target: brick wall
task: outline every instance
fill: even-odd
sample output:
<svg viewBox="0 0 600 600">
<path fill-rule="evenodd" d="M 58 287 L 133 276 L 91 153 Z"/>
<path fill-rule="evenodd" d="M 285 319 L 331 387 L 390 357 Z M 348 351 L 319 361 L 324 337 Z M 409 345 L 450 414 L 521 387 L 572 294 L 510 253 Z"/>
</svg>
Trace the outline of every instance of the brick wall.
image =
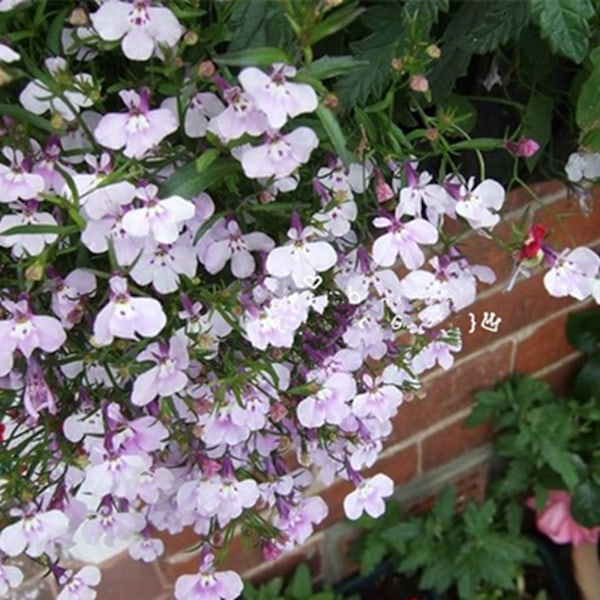
<svg viewBox="0 0 600 600">
<path fill-rule="evenodd" d="M 389 474 L 398 486 L 397 496 L 410 510 L 421 511 L 429 507 L 436 492 L 448 481 L 455 481 L 462 496 L 479 497 L 483 496 L 490 451 L 490 427 L 485 425 L 472 429 L 463 429 L 476 390 L 490 386 L 512 372 L 527 372 L 543 378 L 562 392 L 582 360 L 569 346 L 563 333 L 568 313 L 588 308 L 593 304 L 549 297 L 543 288 L 541 272 L 516 284 L 512 292 L 505 294 L 502 290 L 512 269 L 510 261 L 494 244 L 480 237 L 474 237 L 466 243 L 467 253 L 475 263 L 490 265 L 499 276 L 499 283 L 484 292 L 475 304 L 449 320 L 463 331 L 463 351 L 450 372 L 436 371 L 426 377 L 423 396 L 403 404 L 394 422 L 394 430 L 378 463 L 371 471 Z M 342 499 L 351 489 L 347 482 L 339 482 L 321 492 L 330 507 L 330 515 L 309 543 L 275 563 L 265 565 L 259 550 L 245 546 L 236 538 L 226 563 L 257 582 L 276 574 L 288 574 L 300 561 L 308 561 L 315 576 L 332 581 L 340 578 L 350 567 L 343 558 L 343 550 L 351 533 L 343 524 Z M 103 581 L 99 589 L 98 599 L 125 600 L 140 598 L 147 600 L 165 600 L 172 597 L 171 585 L 180 574 L 197 571 L 197 556 L 190 549 L 197 541 L 193 532 L 187 531 L 174 538 L 165 539 L 166 555 L 158 564 L 144 565 L 120 556 L 103 565 Z M 581 245 L 600 246 L 600 210 L 583 217 L 577 204 L 557 182 L 539 185 L 537 191 L 545 196 L 537 215 L 553 234 L 551 240 L 557 247 Z M 484 311 L 493 311 L 503 319 L 497 333 L 486 331 L 479 326 L 470 335 L 471 312 L 479 322 Z M 498 229 L 500 235 L 506 232 L 509 220 L 519 216 L 519 208 L 531 198 L 521 189 L 508 199 L 511 212 Z M 37 599 L 54 598 L 51 586 L 43 583 L 44 587 Z M 555 219 L 561 215 L 564 228 Z"/>
</svg>

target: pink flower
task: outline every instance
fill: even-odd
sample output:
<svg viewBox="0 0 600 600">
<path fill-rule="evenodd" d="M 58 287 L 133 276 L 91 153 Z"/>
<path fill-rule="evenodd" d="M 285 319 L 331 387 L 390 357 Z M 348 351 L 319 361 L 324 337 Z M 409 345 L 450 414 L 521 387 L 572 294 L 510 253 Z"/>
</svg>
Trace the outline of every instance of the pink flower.
<svg viewBox="0 0 600 600">
<path fill-rule="evenodd" d="M 343 503 L 344 510 L 347 517 L 352 520 L 356 520 L 365 512 L 373 518 L 377 518 L 385 512 L 385 504 L 383 498 L 392 496 L 394 488 L 393 481 L 386 475 L 382 474 L 378 474 L 371 478 L 364 479 L 355 490 L 346 496 Z"/>
<path fill-rule="evenodd" d="M 571 497 L 565 490 L 551 490 L 546 504 L 543 510 L 537 514 L 537 529 L 546 535 L 557 544 L 565 544 L 570 543 L 576 546 L 587 544 L 596 544 L 600 535 L 600 526 L 589 528 L 584 527 L 575 521 L 571 515 L 570 511 Z M 535 498 L 528 498 L 526 504 L 529 508 L 536 509 Z"/>
<path fill-rule="evenodd" d="M 138 406 L 144 406 L 151 402 L 157 396 L 168 397 L 182 390 L 188 383 L 188 378 L 184 371 L 189 366 L 189 358 L 186 343 L 182 336 L 175 335 L 171 339 L 168 346 L 164 343 L 157 343 L 151 344 L 137 356 L 137 362 L 151 361 L 157 365 L 137 376 L 134 383 L 131 398 L 132 403 Z"/>
<path fill-rule="evenodd" d="M 44 190 L 45 184 L 44 180 L 40 175 L 29 172 L 31 168 L 31 160 L 25 159 L 23 153 L 19 150 L 14 150 L 9 147 L 4 147 L 1 152 L 10 163 L 10 167 L 0 163 L 0 203 L 9 203 L 19 199 L 27 200 L 35 197 Z"/>
<path fill-rule="evenodd" d="M 241 157 L 242 168 L 248 178 L 265 178 L 274 177 L 278 179 L 290 175 L 302 164 L 307 162 L 312 152 L 318 145 L 318 139 L 315 133 L 307 127 L 300 127 L 288 134 L 275 133 L 267 136 L 266 143 L 260 146 L 249 147 L 242 152 Z"/>
<path fill-rule="evenodd" d="M 128 292 L 126 279 L 119 276 L 113 276 L 109 282 L 111 292 L 109 302 L 98 314 L 94 323 L 94 339 L 98 345 L 103 346 L 110 344 L 115 336 L 122 338 L 135 340 L 139 335 L 143 337 L 155 337 L 166 324 L 166 318 L 161 305 L 155 298 L 134 298 Z"/>
<path fill-rule="evenodd" d="M 110 113 L 103 116 L 94 131 L 94 135 L 97 141 L 105 147 L 117 150 L 125 147 L 123 154 L 129 158 L 141 158 L 150 150 L 157 145 L 167 136 L 177 130 L 177 121 L 171 110 L 164 108 L 149 110 L 149 91 L 145 87 L 139 94 L 132 90 L 123 90 L 119 94 L 124 103 L 129 109 L 129 113 Z"/>
<path fill-rule="evenodd" d="M 63 328 L 58 320 L 52 317 L 46 316 L 33 315 L 26 300 L 21 300 L 16 303 L 6 300 L 2 302 L 5 309 L 12 315 L 11 319 L 0 321 L 0 338 L 3 342 L 0 346 L 0 376 L 8 374 L 13 366 L 13 353 L 16 348 L 28 359 L 36 348 L 40 348 L 46 352 L 53 352 L 59 349 L 67 339 Z"/>
<path fill-rule="evenodd" d="M 528 158 L 534 156 L 538 152 L 540 145 L 534 140 L 530 138 L 522 138 L 515 142 L 508 140 L 504 142 L 504 147 L 511 153 L 518 157 Z"/>
<path fill-rule="evenodd" d="M 132 60 L 143 61 L 149 59 L 153 53 L 162 58 L 161 44 L 172 49 L 176 45 L 183 34 L 184 30 L 171 11 L 163 6 L 151 6 L 151 0 L 134 0 L 130 2 L 125 2 L 118 0 L 108 0 L 94 13 L 90 15 L 92 23 L 101 38 L 108 41 L 115 41 L 121 39 L 121 47 L 126 57 Z"/>
<path fill-rule="evenodd" d="M 249 67 L 242 70 L 238 78 L 244 88 L 251 96 L 256 104 L 266 115 L 269 126 L 275 129 L 281 128 L 286 122 L 288 117 L 294 117 L 302 113 L 313 112 L 317 108 L 318 100 L 315 92 L 311 86 L 303 83 L 289 83 L 286 78 L 296 76 L 296 68 L 281 64 L 273 64 L 270 76 L 255 67 Z"/>
</svg>

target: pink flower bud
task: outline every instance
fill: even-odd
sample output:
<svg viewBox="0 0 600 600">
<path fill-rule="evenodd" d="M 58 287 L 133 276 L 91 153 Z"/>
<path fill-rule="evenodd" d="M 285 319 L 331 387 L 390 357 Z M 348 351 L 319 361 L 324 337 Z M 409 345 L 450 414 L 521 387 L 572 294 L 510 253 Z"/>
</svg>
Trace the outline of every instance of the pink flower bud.
<svg viewBox="0 0 600 600">
<path fill-rule="evenodd" d="M 429 83 L 427 79 L 424 75 L 419 74 L 417 75 L 413 75 L 410 79 L 409 86 L 413 91 L 423 93 L 429 91 Z"/>
<path fill-rule="evenodd" d="M 505 141 L 504 145 L 505 149 L 518 157 L 529 158 L 536 154 L 540 147 L 536 141 L 530 138 L 522 138 L 517 142 Z"/>
</svg>

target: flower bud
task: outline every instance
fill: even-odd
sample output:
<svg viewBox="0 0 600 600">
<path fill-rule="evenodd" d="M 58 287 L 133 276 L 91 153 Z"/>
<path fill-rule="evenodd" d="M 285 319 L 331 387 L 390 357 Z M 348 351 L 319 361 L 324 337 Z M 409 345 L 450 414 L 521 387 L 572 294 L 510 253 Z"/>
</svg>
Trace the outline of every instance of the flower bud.
<svg viewBox="0 0 600 600">
<path fill-rule="evenodd" d="M 438 132 L 437 128 L 428 128 L 425 133 L 425 137 L 428 141 L 432 142 L 437 140 L 439 136 L 439 132 Z"/>
<path fill-rule="evenodd" d="M 198 41 L 198 36 L 196 32 L 192 30 L 188 30 L 184 35 L 183 38 L 184 43 L 189 46 L 191 46 L 195 45 Z"/>
<path fill-rule="evenodd" d="M 327 108 L 332 109 L 336 109 L 339 104 L 339 100 L 336 94 L 332 93 L 328 93 L 325 97 L 323 101 L 323 103 Z"/>
<path fill-rule="evenodd" d="M 402 58 L 397 57 L 397 58 L 392 59 L 391 64 L 392 69 L 396 70 L 397 71 L 401 71 L 404 67 L 404 63 L 402 59 Z"/>
<path fill-rule="evenodd" d="M 433 59 L 437 59 L 440 58 L 441 54 L 441 50 L 437 45 L 433 44 L 431 44 L 426 48 L 425 52 L 429 57 Z"/>
<path fill-rule="evenodd" d="M 215 64 L 211 60 L 201 62 L 198 68 L 198 75 L 208 78 L 212 77 L 215 74 L 216 70 Z"/>
<path fill-rule="evenodd" d="M 536 141 L 530 138 L 521 138 L 518 142 L 507 141 L 504 142 L 504 146 L 506 150 L 518 157 L 528 158 L 536 154 L 540 147 Z"/>
<path fill-rule="evenodd" d="M 85 27 L 90 24 L 89 20 L 88 15 L 84 9 L 80 7 L 76 7 L 71 13 L 68 19 L 68 23 L 73 26 L 78 27 Z"/>
<path fill-rule="evenodd" d="M 28 281 L 42 281 L 44 274 L 44 265 L 37 262 L 31 265 L 26 269 L 25 274 L 25 279 Z"/>
<path fill-rule="evenodd" d="M 63 131 L 65 126 L 65 121 L 64 119 L 59 113 L 55 112 L 52 116 L 50 121 L 52 129 L 56 131 Z"/>
<path fill-rule="evenodd" d="M 427 79 L 424 75 L 419 74 L 417 75 L 413 75 L 410 79 L 409 85 L 412 90 L 416 92 L 423 93 L 427 92 L 429 89 L 429 83 Z"/>
</svg>

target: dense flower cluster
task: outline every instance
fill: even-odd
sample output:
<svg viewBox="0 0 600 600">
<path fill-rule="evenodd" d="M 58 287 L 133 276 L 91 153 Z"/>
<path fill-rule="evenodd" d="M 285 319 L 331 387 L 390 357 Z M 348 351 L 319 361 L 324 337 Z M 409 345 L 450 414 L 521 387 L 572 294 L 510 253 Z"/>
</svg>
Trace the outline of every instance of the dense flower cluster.
<svg viewBox="0 0 600 600">
<path fill-rule="evenodd" d="M 200 79 L 189 72 L 178 96 L 149 89 L 146 83 L 124 89 L 85 61 L 92 55 L 120 51 L 134 62 L 173 59 L 185 30 L 171 9 L 146 0 L 106 0 L 91 13 L 87 24 L 63 30 L 63 55 L 48 58 L 35 77 L 20 84 L 14 101 L 27 115 L 51 115 L 52 134 L 5 116 L 2 126 L 4 163 L 0 163 L 0 244 L 4 249 L 0 295 L 0 382 L 4 411 L 0 442 L 25 468 L 0 482 L 0 596 L 21 583 L 22 573 L 8 561 L 22 553 L 45 562 L 61 585 L 60 599 L 93 598 L 101 575 L 94 566 L 67 572 L 59 563 L 79 539 L 91 544 L 128 540 L 131 557 L 153 561 L 164 552 L 156 531 L 174 534 L 192 526 L 202 547 L 198 574 L 180 576 L 175 588 L 176 599 L 236 598 L 242 588 L 238 574 L 215 567 L 213 544 L 242 522 L 270 560 L 306 540 L 329 511 L 324 500 L 307 492 L 315 481 L 349 480 L 356 488 L 343 500 L 347 517 L 380 516 L 394 483 L 384 473 L 366 477 L 360 472 L 374 465 L 405 397 L 419 387 L 419 375 L 437 365 L 450 369 L 461 346 L 460 332 L 445 319 L 474 302 L 479 283 L 492 284 L 496 278 L 490 268 L 470 263 L 441 233 L 449 220 L 487 236 L 499 222 L 506 193 L 500 182 L 450 175 L 438 181 L 408 155 L 390 158 L 358 153 L 353 162 L 336 155 L 314 116 L 320 105 L 319 91 L 301 80 L 294 65 L 276 63 L 266 70 L 250 65 L 233 74 L 225 68 Z M 598 256 L 584 247 L 558 252 L 543 243 L 543 231 L 533 228 L 518 257 L 520 273 L 545 260 L 550 267 L 544 282 L 551 295 L 600 298 Z M 214 173 L 217 184 L 191 190 L 177 175 L 198 160 L 200 173 Z M 1 44 L 0 62 L 19 62 L 21 50 Z M 16 9 L 25 2 L 1 0 L 0 11 Z"/>
</svg>

